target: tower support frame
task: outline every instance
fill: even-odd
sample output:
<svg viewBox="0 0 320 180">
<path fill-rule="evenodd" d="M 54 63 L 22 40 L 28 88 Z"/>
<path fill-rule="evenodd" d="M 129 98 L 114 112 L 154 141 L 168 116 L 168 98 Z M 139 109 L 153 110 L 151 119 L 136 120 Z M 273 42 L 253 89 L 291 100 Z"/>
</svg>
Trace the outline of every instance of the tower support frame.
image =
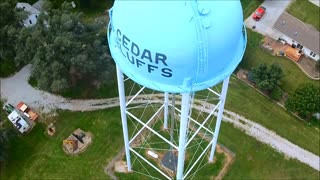
<svg viewBox="0 0 320 180">
<path fill-rule="evenodd" d="M 127 110 L 129 105 L 130 106 L 143 90 L 146 87 L 142 87 L 136 94 L 126 101 L 123 74 L 117 66 L 117 73 L 119 97 L 119 101 L 121 113 L 121 117 L 124 140 L 126 160 L 127 162 L 127 171 L 132 171 L 130 151 L 143 161 L 152 167 L 166 178 L 169 179 L 173 179 L 173 177 L 169 175 L 158 167 L 149 161 L 141 154 L 133 149 L 133 141 L 146 129 L 163 140 L 174 150 L 178 152 L 178 159 L 176 175 L 176 179 L 185 179 L 189 174 L 198 162 L 206 153 L 211 148 L 209 158 L 209 162 L 212 162 L 214 155 L 223 114 L 229 80 L 229 77 L 223 80 L 222 91 L 219 93 L 211 89 L 207 89 L 212 93 L 215 94 L 219 99 L 218 103 L 209 110 L 208 115 L 202 123 L 198 122 L 191 117 L 190 110 L 194 104 L 192 102 L 192 93 L 182 93 L 180 105 L 181 105 L 181 109 L 178 108 L 170 102 L 169 95 L 171 93 L 165 92 L 163 96 L 163 103 L 151 118 L 144 122 Z M 171 142 L 173 138 L 168 139 L 156 131 L 152 129 L 151 122 L 153 118 L 163 112 L 163 129 L 165 130 L 169 129 L 168 125 L 169 113 L 169 108 L 170 108 L 178 113 L 176 115 L 180 116 L 179 121 L 179 141 L 178 146 Z M 196 136 L 200 130 L 203 130 L 211 136 L 212 138 L 204 149 L 204 151 L 196 158 L 196 162 L 188 169 L 184 169 L 185 157 L 185 152 L 189 144 Z M 131 116 L 131 120 L 143 126 L 134 134 L 132 135 L 130 140 L 128 132 L 127 116 Z M 205 125 L 208 119 L 217 114 L 217 117 L 214 131 L 210 130 L 210 127 L 206 127 Z M 195 132 L 188 140 L 188 134 L 190 122 L 191 122 L 199 126 L 193 131 Z M 175 104 L 179 104 L 177 101 Z"/>
</svg>

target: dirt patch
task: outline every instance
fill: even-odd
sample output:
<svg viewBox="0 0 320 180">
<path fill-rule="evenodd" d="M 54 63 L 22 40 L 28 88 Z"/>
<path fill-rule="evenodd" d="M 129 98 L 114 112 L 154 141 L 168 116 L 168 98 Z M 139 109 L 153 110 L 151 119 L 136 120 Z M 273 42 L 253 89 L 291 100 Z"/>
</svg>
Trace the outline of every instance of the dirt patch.
<svg viewBox="0 0 320 180">
<path fill-rule="evenodd" d="M 299 61 L 298 63 L 297 61 L 298 66 L 307 74 L 312 77 L 312 78 L 317 79 L 319 80 L 320 78 L 320 72 L 316 67 L 316 61 L 313 60 L 304 56 L 301 56 L 300 60 Z"/>
<path fill-rule="evenodd" d="M 279 54 L 279 52 L 286 52 L 286 51 L 288 47 L 288 45 L 285 45 L 280 42 L 273 39 L 267 36 L 265 36 L 265 37 L 262 44 L 261 43 L 261 47 L 268 51 L 272 54 L 275 55 Z"/>
<path fill-rule="evenodd" d="M 123 147 L 114 158 L 110 161 L 106 167 L 105 166 L 104 172 L 110 176 L 113 180 L 117 180 L 118 179 L 115 175 L 114 173 L 115 171 L 114 172 L 115 168 L 115 163 L 119 161 L 122 161 L 123 158 L 125 153 L 124 151 L 125 151 Z M 128 172 L 127 170 L 126 172 Z"/>
<path fill-rule="evenodd" d="M 62 147 L 66 154 L 71 155 L 76 155 L 85 151 L 90 144 L 91 144 L 93 136 L 91 132 L 85 132 L 79 128 L 73 132 L 68 138 L 63 141 Z"/>
<path fill-rule="evenodd" d="M 121 161 L 116 161 L 114 165 L 114 171 L 116 172 L 123 173 L 127 173 L 128 172 L 127 169 L 127 165 L 125 161 L 119 160 Z"/>
</svg>

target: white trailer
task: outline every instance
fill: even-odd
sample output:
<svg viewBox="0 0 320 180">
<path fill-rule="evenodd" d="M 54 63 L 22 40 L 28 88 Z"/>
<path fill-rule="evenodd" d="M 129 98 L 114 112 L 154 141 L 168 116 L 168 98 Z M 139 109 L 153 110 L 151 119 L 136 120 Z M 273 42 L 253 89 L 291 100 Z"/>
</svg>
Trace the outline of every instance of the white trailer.
<svg viewBox="0 0 320 180">
<path fill-rule="evenodd" d="M 30 126 L 25 119 L 23 119 L 14 109 L 8 116 L 8 118 L 13 125 L 17 128 L 19 132 L 23 134 L 24 133 L 28 132 L 29 131 L 31 127 Z"/>
</svg>

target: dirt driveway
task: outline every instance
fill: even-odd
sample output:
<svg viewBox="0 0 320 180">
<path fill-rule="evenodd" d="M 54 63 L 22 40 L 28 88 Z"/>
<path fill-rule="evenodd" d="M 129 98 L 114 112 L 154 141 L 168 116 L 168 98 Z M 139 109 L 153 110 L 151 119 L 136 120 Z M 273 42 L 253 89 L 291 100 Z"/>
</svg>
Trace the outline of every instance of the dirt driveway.
<svg viewBox="0 0 320 180">
<path fill-rule="evenodd" d="M 274 24 L 282 13 L 283 13 L 288 6 L 292 1 L 290 0 L 265 0 L 261 5 L 265 7 L 266 9 L 266 14 L 263 16 L 261 20 L 257 22 L 258 21 L 253 20 L 252 16 L 248 17 L 245 21 L 245 23 L 246 27 L 251 28 L 251 30 L 253 26 L 257 27 L 253 30 L 261 34 L 266 35 L 268 35 L 272 37 L 277 37 L 277 32 L 275 32 L 272 28 Z"/>
</svg>

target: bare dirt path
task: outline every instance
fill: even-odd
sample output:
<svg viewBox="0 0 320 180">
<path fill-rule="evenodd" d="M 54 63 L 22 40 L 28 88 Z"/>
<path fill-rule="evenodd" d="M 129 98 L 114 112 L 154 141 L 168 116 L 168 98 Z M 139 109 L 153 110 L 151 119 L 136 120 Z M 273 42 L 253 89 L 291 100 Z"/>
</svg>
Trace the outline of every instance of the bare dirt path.
<svg viewBox="0 0 320 180">
<path fill-rule="evenodd" d="M 35 89 L 29 85 L 27 81 L 30 75 L 31 66 L 29 64 L 12 77 L 0 79 L 1 91 L 1 98 L 6 100 L 12 104 L 16 104 L 22 100 L 26 103 L 38 109 L 42 112 L 47 113 L 54 111 L 55 109 L 59 109 L 75 111 L 90 111 L 109 108 L 119 106 L 118 98 L 103 99 L 95 100 L 74 100 L 68 99 Z M 320 171 L 320 157 L 288 141 L 287 139 L 283 138 L 272 131 L 267 129 L 259 124 L 245 118 L 237 114 L 225 109 L 224 113 L 223 120 L 232 124 L 237 128 L 242 130 L 248 135 L 253 137 L 259 141 L 270 146 L 281 153 L 282 153 L 289 158 L 293 158 L 302 162 L 319 171 Z M 202 101 L 195 101 L 194 108 L 208 112 L 216 105 L 211 104 Z M 145 103 L 150 102 L 150 95 L 143 95 L 136 97 L 133 103 Z M 163 94 L 153 94 L 152 98 L 154 103 L 158 102 L 163 104 Z"/>
</svg>

